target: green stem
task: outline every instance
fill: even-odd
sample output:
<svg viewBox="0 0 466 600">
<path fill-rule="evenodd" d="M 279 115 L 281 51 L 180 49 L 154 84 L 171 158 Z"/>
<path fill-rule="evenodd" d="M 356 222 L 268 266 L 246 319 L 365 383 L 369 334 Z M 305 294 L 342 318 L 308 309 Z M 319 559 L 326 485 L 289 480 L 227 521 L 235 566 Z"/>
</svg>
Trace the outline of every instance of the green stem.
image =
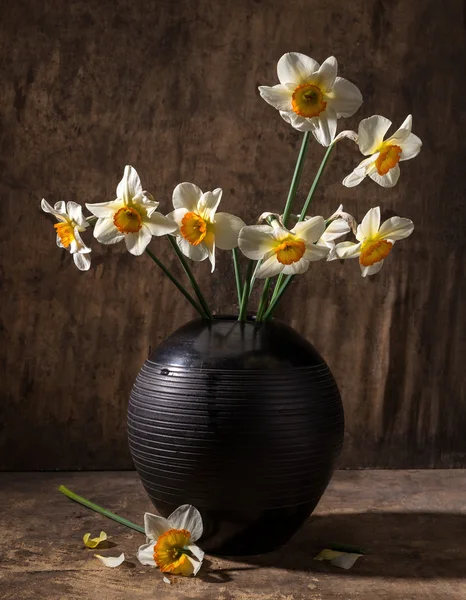
<svg viewBox="0 0 466 600">
<path fill-rule="evenodd" d="M 258 321 L 258 322 L 262 320 L 262 316 L 265 310 L 268 298 L 269 291 L 270 287 L 272 281 L 271 278 L 268 278 L 265 283 L 264 286 L 259 305 L 256 317 L 256 321 Z"/>
<path fill-rule="evenodd" d="M 299 217 L 298 222 L 302 222 L 304 219 L 312 201 L 313 195 L 316 189 L 324 169 L 334 147 L 334 142 L 328 148 L 319 168 L 309 192 L 302 209 Z"/>
<path fill-rule="evenodd" d="M 239 264 L 238 249 L 233 247 L 232 253 L 234 268 L 236 283 L 238 299 L 238 303 L 241 304 L 242 298 L 242 286 L 240 270 Z"/>
<path fill-rule="evenodd" d="M 283 296 L 287 288 L 295 276 L 293 275 L 288 275 L 284 284 L 280 288 L 274 300 L 272 300 L 268 308 L 263 317 L 263 321 L 264 320 L 268 319 L 276 308 L 278 304 Z"/>
<path fill-rule="evenodd" d="M 61 484 L 58 489 L 59 491 L 69 498 L 82 505 L 100 514 L 117 522 L 141 533 L 145 535 L 145 529 L 142 527 L 96 504 L 76 494 Z"/>
<path fill-rule="evenodd" d="M 288 195 L 283 215 L 283 222 L 286 228 L 292 208 L 293 203 L 303 170 L 305 159 L 307 152 L 311 131 L 307 131 L 304 135 L 294 172 Z"/>
<path fill-rule="evenodd" d="M 173 237 L 169 235 L 168 237 L 169 241 L 178 257 L 182 265 L 184 270 L 190 281 L 194 291 L 206 314 L 208 319 L 212 320 L 213 318 L 207 303 L 192 272 L 184 256 Z"/>
<path fill-rule="evenodd" d="M 277 279 L 274 290 L 272 295 L 271 302 L 273 302 L 277 296 L 281 287 L 283 279 L 284 279 L 285 275 L 282 273 L 280 273 Z"/>
<path fill-rule="evenodd" d="M 252 277 L 254 266 L 254 262 L 251 260 L 249 263 L 245 280 L 244 284 L 242 297 L 240 311 L 238 319 L 240 321 L 245 321 L 247 317 L 247 310 Z"/>
<path fill-rule="evenodd" d="M 146 247 L 146 252 L 158 266 L 192 305 L 199 313 L 205 319 L 206 314 L 199 304 L 195 301 L 180 282 L 173 276 L 165 265 Z"/>
</svg>

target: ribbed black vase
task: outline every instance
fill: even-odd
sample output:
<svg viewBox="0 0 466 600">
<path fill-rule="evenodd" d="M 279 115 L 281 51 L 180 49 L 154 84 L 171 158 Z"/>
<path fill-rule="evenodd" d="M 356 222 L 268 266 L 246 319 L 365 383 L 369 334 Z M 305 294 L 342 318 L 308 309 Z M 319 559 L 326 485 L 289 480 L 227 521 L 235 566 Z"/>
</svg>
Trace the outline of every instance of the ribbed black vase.
<svg viewBox="0 0 466 600">
<path fill-rule="evenodd" d="M 197 319 L 180 328 L 163 342 L 143 365 L 132 390 L 128 413 L 129 445 L 136 468 L 147 492 L 158 511 L 166 517 L 181 504 L 192 504 L 200 510 L 204 523 L 204 533 L 200 546 L 209 553 L 223 555 L 251 555 L 270 551 L 285 543 L 313 511 L 330 480 L 336 459 L 342 447 L 344 420 L 340 395 L 335 381 L 327 365 L 312 345 L 289 326 L 275 320 L 261 323 L 239 322 L 232 317 L 209 321 Z"/>
</svg>

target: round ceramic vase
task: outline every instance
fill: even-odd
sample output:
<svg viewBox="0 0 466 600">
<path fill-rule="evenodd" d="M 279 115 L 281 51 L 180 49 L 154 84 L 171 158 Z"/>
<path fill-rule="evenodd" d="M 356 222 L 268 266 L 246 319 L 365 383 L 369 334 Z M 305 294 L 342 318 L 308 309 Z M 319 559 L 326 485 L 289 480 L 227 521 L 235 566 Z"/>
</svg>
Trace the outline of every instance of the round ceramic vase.
<svg viewBox="0 0 466 600">
<path fill-rule="evenodd" d="M 344 416 L 338 387 L 326 363 L 313 346 L 292 328 L 276 320 L 259 323 L 253 321 L 239 322 L 232 316 L 209 321 L 200 319 L 189 322 L 163 341 L 144 364 L 132 389 L 128 413 L 129 445 L 134 463 L 144 486 L 158 512 L 166 517 L 181 504 L 192 504 L 202 513 L 204 533 L 199 545 L 208 553 L 221 555 L 249 555 L 272 551 L 286 542 L 310 515 L 321 497 L 329 481 L 342 446 L 344 427 Z"/>
</svg>

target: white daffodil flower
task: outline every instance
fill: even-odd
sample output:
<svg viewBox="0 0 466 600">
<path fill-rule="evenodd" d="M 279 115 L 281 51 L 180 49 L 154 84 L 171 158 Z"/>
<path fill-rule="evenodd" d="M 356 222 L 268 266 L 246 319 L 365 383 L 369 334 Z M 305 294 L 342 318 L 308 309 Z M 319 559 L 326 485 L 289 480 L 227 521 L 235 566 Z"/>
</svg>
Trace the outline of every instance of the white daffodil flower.
<svg viewBox="0 0 466 600">
<path fill-rule="evenodd" d="M 74 262 L 78 269 L 82 271 L 87 271 L 90 267 L 91 261 L 89 255 L 92 249 L 86 246 L 80 236 L 80 232 L 83 232 L 89 225 L 82 213 L 82 207 L 73 201 L 66 204 L 62 201 L 56 203 L 53 208 L 44 198 L 41 202 L 41 207 L 44 212 L 52 214 L 59 221 L 54 226 L 57 233 L 56 243 L 61 248 L 65 248 L 72 254 Z"/>
<path fill-rule="evenodd" d="M 375 115 L 361 121 L 358 128 L 357 143 L 362 154 L 369 157 L 361 162 L 342 182 L 347 187 L 353 187 L 359 184 L 367 175 L 383 187 L 393 187 L 398 181 L 400 174 L 399 162 L 411 159 L 419 154 L 422 144 L 421 140 L 411 132 L 412 126 L 412 115 L 408 116 L 398 130 L 386 140 L 383 138 L 392 124 L 391 121 L 380 115 Z"/>
<path fill-rule="evenodd" d="M 147 543 L 139 547 L 137 558 L 143 565 L 158 566 L 161 572 L 184 575 L 185 576 L 196 575 L 200 568 L 204 557 L 204 552 L 194 543 L 202 536 L 203 530 L 202 518 L 198 510 L 190 505 L 181 505 L 167 519 L 150 513 L 145 513 L 144 518 L 145 531 L 147 538 Z"/>
<path fill-rule="evenodd" d="M 279 111 L 282 118 L 299 131 L 311 131 L 318 142 L 324 146 L 329 146 L 335 138 L 338 118 L 352 116 L 358 109 L 362 103 L 362 95 L 357 87 L 345 79 L 337 76 L 337 60 L 333 57 L 329 57 L 321 65 L 311 58 L 303 54 L 294 52 L 283 55 L 278 62 L 277 71 L 280 84 L 270 87 L 260 85 L 259 90 L 263 99 Z"/>
<path fill-rule="evenodd" d="M 349 214 L 343 212 L 343 205 L 340 205 L 336 212 L 327 219 L 326 224 L 328 223 L 324 232 L 320 238 L 316 243 L 316 245 L 328 248 L 329 252 L 327 258 L 327 262 L 338 258 L 335 250 L 336 246 L 335 242 L 342 237 L 351 231 L 351 227 L 349 223 L 352 218 Z M 305 220 L 310 219 L 307 216 Z"/>
<path fill-rule="evenodd" d="M 98 218 L 94 230 L 94 236 L 101 244 L 112 244 L 117 243 L 124 239 L 128 251 L 137 257 L 142 254 L 151 240 L 151 236 L 160 236 L 175 232 L 177 227 L 174 222 L 156 211 L 158 204 L 148 192 L 143 191 L 139 175 L 133 167 L 126 165 L 122 179 L 118 185 L 116 193 L 117 197 L 114 201 L 102 203 L 85 204 L 89 211 Z"/>
<path fill-rule="evenodd" d="M 319 260 L 327 257 L 329 250 L 326 246 L 320 246 L 315 244 L 322 236 L 325 230 L 325 221 L 320 215 L 301 222 L 297 223 L 293 229 L 289 230 L 282 226 L 277 220 L 273 221 L 273 225 L 263 225 L 247 226 L 242 229 L 239 236 L 239 246 L 243 254 L 253 260 L 263 260 L 256 273 L 256 278 L 269 278 L 281 273 L 288 274 L 297 274 L 305 272 L 309 267 L 311 261 Z"/>
<path fill-rule="evenodd" d="M 414 231 L 414 225 L 411 220 L 395 216 L 390 218 L 380 225 L 380 207 L 370 209 L 357 229 L 356 235 L 357 243 L 351 242 L 342 242 L 336 245 L 336 253 L 339 259 L 354 258 L 358 257 L 363 277 L 377 273 L 382 267 L 385 259 L 391 251 L 395 242 L 408 237 Z"/>
<path fill-rule="evenodd" d="M 166 216 L 176 222 L 179 228 L 176 234 L 178 245 L 183 254 L 195 261 L 201 261 L 209 258 L 213 272 L 215 268 L 215 246 L 223 250 L 230 250 L 238 246 L 238 233 L 246 225 L 239 217 L 226 213 L 216 213 L 223 191 L 219 188 L 204 193 L 194 184 L 186 182 L 178 184 L 173 193 L 173 205 L 175 210 Z"/>
</svg>

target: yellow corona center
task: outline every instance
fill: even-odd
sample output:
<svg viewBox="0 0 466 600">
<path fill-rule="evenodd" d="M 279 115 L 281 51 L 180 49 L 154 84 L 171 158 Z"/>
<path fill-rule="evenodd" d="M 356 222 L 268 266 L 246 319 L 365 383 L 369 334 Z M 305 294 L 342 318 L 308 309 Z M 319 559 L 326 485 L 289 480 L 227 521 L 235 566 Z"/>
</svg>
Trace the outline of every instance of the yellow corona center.
<svg viewBox="0 0 466 600">
<path fill-rule="evenodd" d="M 283 241 L 275 248 L 275 252 L 277 259 L 280 263 L 285 265 L 289 265 L 300 260 L 304 254 L 306 248 L 304 242 L 299 240 L 295 240 L 290 238 Z"/>
<path fill-rule="evenodd" d="M 207 224 L 205 220 L 197 214 L 193 212 L 189 212 L 182 218 L 182 224 L 180 228 L 180 231 L 184 238 L 191 244 L 197 246 L 203 241 L 207 234 Z"/>
<path fill-rule="evenodd" d="M 184 529 L 171 529 L 162 534 L 159 538 L 154 548 L 154 561 L 162 572 L 167 572 L 184 575 L 190 575 L 193 571 L 193 565 L 184 551 L 185 547 L 189 544 L 191 536 L 190 532 Z"/>
<path fill-rule="evenodd" d="M 321 112 L 325 110 L 327 103 L 324 99 L 323 93 L 318 86 L 311 84 L 303 84 L 296 88 L 292 96 L 292 108 L 295 113 L 303 117 L 310 118 L 318 116 Z"/>
<path fill-rule="evenodd" d="M 65 248 L 69 247 L 75 239 L 74 233 L 74 229 L 73 225 L 69 222 L 61 222 L 54 224 L 55 228 L 60 241 Z"/>
<path fill-rule="evenodd" d="M 390 252 L 393 246 L 393 243 L 386 240 L 371 240 L 363 243 L 362 250 L 359 259 L 360 264 L 364 266 L 370 266 L 386 258 L 386 257 Z"/>
<path fill-rule="evenodd" d="M 122 233 L 136 233 L 141 229 L 142 225 L 142 219 L 140 214 L 135 208 L 128 206 L 124 206 L 115 213 L 113 221 L 117 229 Z"/>
<path fill-rule="evenodd" d="M 388 145 L 382 149 L 378 157 L 375 162 L 375 165 L 379 174 L 379 175 L 383 175 L 387 174 L 389 170 L 396 166 L 400 159 L 402 153 L 402 149 L 396 145 Z"/>
</svg>

